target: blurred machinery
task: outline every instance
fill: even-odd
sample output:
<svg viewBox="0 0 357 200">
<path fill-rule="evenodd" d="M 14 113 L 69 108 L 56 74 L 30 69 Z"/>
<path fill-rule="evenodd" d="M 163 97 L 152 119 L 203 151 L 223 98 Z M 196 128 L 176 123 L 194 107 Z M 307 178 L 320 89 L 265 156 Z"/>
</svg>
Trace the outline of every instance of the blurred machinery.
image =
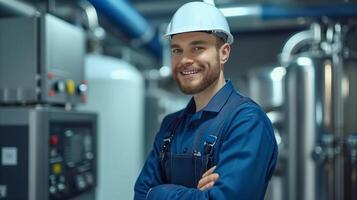
<svg viewBox="0 0 357 200">
<path fill-rule="evenodd" d="M 30 16 L 17 16 L 0 18 L 0 149 L 1 153 L 0 168 L 0 199 L 43 200 L 69 199 L 78 200 L 95 200 L 97 154 L 96 149 L 97 133 L 96 114 L 80 112 L 71 109 L 77 104 L 86 101 L 86 93 L 87 87 L 83 72 L 85 48 L 85 35 L 82 29 L 74 26 L 52 15 L 36 13 Z M 7 10 L 7 6 L 0 8 Z"/>
<path fill-rule="evenodd" d="M 0 58 L 1 62 L 0 71 L 0 102 L 7 104 L 20 104 L 24 102 L 27 104 L 44 103 L 49 104 L 63 104 L 68 103 L 75 104 L 85 101 L 86 84 L 84 80 L 84 75 L 83 71 L 85 47 L 85 36 L 82 30 L 52 15 L 47 14 L 37 17 L 21 17 L 1 18 L 0 23 L 0 44 Z"/>
<path fill-rule="evenodd" d="M 120 199 L 132 199 L 134 195 L 134 184 L 143 164 L 143 149 L 144 143 L 143 139 L 144 117 L 144 79 L 138 70 L 130 64 L 117 58 L 95 54 L 88 54 L 85 60 L 85 72 L 90 88 L 88 92 L 88 103 L 79 107 L 78 109 L 94 111 L 99 114 L 98 129 L 101 134 L 98 135 L 98 181 L 97 200 Z"/>
<path fill-rule="evenodd" d="M 247 77 L 248 94 L 264 108 L 272 122 L 274 127 L 279 148 L 279 158 L 276 170 L 268 189 L 265 199 L 312 200 L 316 199 L 347 200 L 357 199 L 357 168 L 356 161 L 357 143 L 356 138 L 357 126 L 354 121 L 357 117 L 356 111 L 357 94 L 355 90 L 357 73 L 357 55 L 350 42 L 356 34 L 357 25 L 351 18 L 341 17 L 341 19 L 320 17 L 312 23 L 310 29 L 296 34 L 288 40 L 282 50 L 280 66 L 258 68 L 250 70 Z M 322 9 L 321 12 L 331 16 L 336 13 L 332 10 L 326 10 Z M 297 16 L 309 14 L 296 12 Z"/>
<path fill-rule="evenodd" d="M 281 67 L 272 65 L 270 66 L 266 66 L 250 70 L 248 74 L 248 92 L 249 96 L 257 102 L 267 111 L 272 111 L 281 108 L 284 102 L 284 82 L 284 78 L 286 71 L 285 67 Z"/>
<path fill-rule="evenodd" d="M 266 7 L 266 19 L 283 19 L 300 17 L 312 23 L 310 30 L 303 31 L 291 37 L 286 43 L 281 54 L 281 62 L 279 67 L 267 67 L 251 70 L 247 77 L 249 95 L 265 109 L 274 126 L 279 146 L 279 159 L 277 167 L 268 189 L 266 199 L 310 200 L 319 199 L 348 200 L 357 198 L 356 152 L 357 144 L 356 137 L 357 127 L 353 120 L 357 118 L 356 109 L 356 97 L 357 55 L 351 47 L 351 41 L 355 41 L 356 29 L 355 17 L 357 13 L 355 4 L 329 5 L 324 6 L 291 8 L 277 5 L 270 8 Z"/>
<path fill-rule="evenodd" d="M 349 46 L 350 33 L 356 30 L 356 24 L 351 20 L 338 21 L 338 20 L 323 19 L 318 23 L 313 23 L 310 30 L 303 31 L 291 37 L 284 47 L 281 56 L 282 64 L 286 69 L 285 93 L 286 105 L 285 109 L 288 150 L 289 155 L 287 168 L 288 194 L 284 199 L 295 200 L 303 199 L 308 200 L 316 199 L 351 200 L 357 199 L 356 158 L 356 139 L 357 125 L 354 121 L 357 117 L 356 109 L 357 96 L 356 83 L 357 71 L 357 59 L 356 54 Z"/>
</svg>

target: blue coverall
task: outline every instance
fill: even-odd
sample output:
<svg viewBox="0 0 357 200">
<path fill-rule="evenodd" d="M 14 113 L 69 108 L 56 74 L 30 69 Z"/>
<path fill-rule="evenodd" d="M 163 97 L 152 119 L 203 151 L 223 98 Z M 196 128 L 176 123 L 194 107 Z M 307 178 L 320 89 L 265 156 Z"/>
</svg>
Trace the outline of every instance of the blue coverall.
<svg viewBox="0 0 357 200">
<path fill-rule="evenodd" d="M 135 200 L 174 200 L 178 199 L 183 200 L 204 200 L 208 199 L 219 200 L 260 200 L 264 199 L 264 195 L 269 181 L 274 171 L 277 159 L 278 150 L 271 123 L 266 115 L 257 104 L 250 100 L 245 101 L 238 106 L 233 106 L 232 101 L 238 101 L 245 98 L 235 90 L 231 81 L 227 81 L 224 87 L 220 89 L 204 108 L 198 112 L 195 112 L 195 104 L 193 98 L 189 103 L 185 109 L 169 115 L 164 118 L 160 130 L 156 136 L 153 148 L 135 184 Z M 195 187 L 189 187 L 182 185 L 175 184 L 167 180 L 165 173 L 165 169 L 161 163 L 160 151 L 162 151 L 163 141 L 176 119 L 182 117 L 168 151 L 174 154 L 188 154 L 193 153 L 196 142 L 198 150 L 203 151 L 205 138 L 204 134 L 214 130 L 206 130 L 213 128 L 208 124 L 214 124 L 218 117 L 224 114 L 224 122 L 218 134 L 219 139 L 213 149 L 213 165 L 217 166 L 215 173 L 219 173 L 219 178 L 215 183 L 213 187 L 202 192 Z M 182 176 L 188 180 L 193 178 L 189 175 L 185 176 L 179 167 L 171 173 L 178 173 L 178 176 Z"/>
</svg>

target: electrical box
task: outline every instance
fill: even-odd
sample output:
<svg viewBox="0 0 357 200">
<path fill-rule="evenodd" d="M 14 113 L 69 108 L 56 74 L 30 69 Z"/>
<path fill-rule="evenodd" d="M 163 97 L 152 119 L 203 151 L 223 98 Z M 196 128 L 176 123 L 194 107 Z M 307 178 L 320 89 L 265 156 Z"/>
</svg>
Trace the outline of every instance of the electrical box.
<svg viewBox="0 0 357 200">
<path fill-rule="evenodd" d="M 96 165 L 97 155 L 96 141 L 97 135 L 97 114 L 72 111 L 70 112 L 54 108 L 41 108 L 8 107 L 4 108 L 0 108 L 0 199 L 15 200 L 19 199 L 24 200 L 64 200 L 68 199 L 85 200 L 95 200 L 95 189 L 97 181 L 97 163 Z"/>
<path fill-rule="evenodd" d="M 48 14 L 38 17 L 24 17 L 2 18 L 0 20 L 0 104 L 58 104 L 62 105 L 67 103 L 76 104 L 86 101 L 86 95 L 87 85 L 84 77 L 85 34 L 82 29 L 56 17 Z"/>
</svg>

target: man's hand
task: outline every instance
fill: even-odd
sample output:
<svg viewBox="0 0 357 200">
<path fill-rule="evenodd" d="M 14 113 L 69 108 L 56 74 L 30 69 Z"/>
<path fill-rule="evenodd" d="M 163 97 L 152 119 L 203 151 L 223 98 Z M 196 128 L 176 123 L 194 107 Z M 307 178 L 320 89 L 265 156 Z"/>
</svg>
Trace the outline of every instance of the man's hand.
<svg viewBox="0 0 357 200">
<path fill-rule="evenodd" d="M 213 187 L 214 183 L 218 180 L 219 176 L 217 173 L 213 173 L 216 168 L 216 166 L 213 166 L 213 167 L 206 171 L 202 176 L 202 177 L 198 183 L 197 188 L 198 189 L 202 191 L 210 188 Z"/>
</svg>

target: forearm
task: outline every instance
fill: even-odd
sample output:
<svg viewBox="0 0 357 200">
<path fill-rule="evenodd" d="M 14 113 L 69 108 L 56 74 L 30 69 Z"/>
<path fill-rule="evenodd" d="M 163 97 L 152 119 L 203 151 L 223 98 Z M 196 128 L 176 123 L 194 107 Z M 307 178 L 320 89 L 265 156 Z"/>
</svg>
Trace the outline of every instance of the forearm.
<svg viewBox="0 0 357 200">
<path fill-rule="evenodd" d="M 162 141 L 164 136 L 163 133 L 167 132 L 165 125 L 171 124 L 172 119 L 172 115 L 171 118 L 167 117 L 164 119 L 160 130 L 156 136 L 154 142 L 153 148 L 149 155 L 141 172 L 135 184 L 135 195 L 134 200 L 143 200 L 147 199 L 148 192 L 153 188 L 165 183 L 162 176 L 163 172 L 160 163 L 160 152 L 162 145 Z"/>
<path fill-rule="evenodd" d="M 158 162 L 154 152 L 152 152 L 146 162 L 135 184 L 135 195 L 134 199 L 137 200 L 145 200 L 148 193 L 150 189 L 156 186 L 160 185 L 164 183 L 161 177 L 161 173 L 162 173 L 159 165 L 157 164 Z"/>
<path fill-rule="evenodd" d="M 170 184 L 164 184 L 155 187 L 151 189 L 147 196 L 146 200 L 208 200 L 209 198 L 208 190 L 204 191 L 201 191 L 197 189 L 193 188 L 188 188 L 180 185 Z"/>
<path fill-rule="evenodd" d="M 145 200 L 147 195 L 151 189 L 152 188 L 159 185 L 163 184 L 163 183 L 160 177 L 160 172 L 161 174 L 160 168 L 154 165 L 152 165 L 152 163 L 149 159 L 143 168 L 135 184 L 135 195 L 134 199 L 137 200 Z"/>
<path fill-rule="evenodd" d="M 261 200 L 264 196 L 264 192 L 266 185 L 263 181 L 255 182 L 253 179 L 253 182 L 247 179 L 240 181 L 235 180 L 231 179 L 227 180 L 218 181 L 216 185 L 211 188 L 207 190 L 202 191 L 198 189 L 192 188 L 188 188 L 180 185 L 170 184 L 164 184 L 153 187 L 143 199 L 148 200 L 207 200 L 211 199 L 228 200 L 234 199 L 245 200 Z M 245 177 L 240 177 L 243 179 Z"/>
</svg>

